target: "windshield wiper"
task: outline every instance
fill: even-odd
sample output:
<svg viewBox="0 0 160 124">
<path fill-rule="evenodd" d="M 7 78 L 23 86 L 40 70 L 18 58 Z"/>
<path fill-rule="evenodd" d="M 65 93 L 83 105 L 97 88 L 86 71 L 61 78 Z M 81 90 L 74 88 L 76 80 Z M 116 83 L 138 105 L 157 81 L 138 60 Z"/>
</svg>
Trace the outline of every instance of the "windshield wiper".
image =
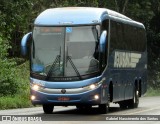
<svg viewBox="0 0 160 124">
<path fill-rule="evenodd" d="M 67 61 L 68 59 L 71 64 L 73 68 L 79 77 L 81 81 L 82 78 L 78 70 L 74 64 L 71 58 L 71 56 L 67 56 Z"/>
<path fill-rule="evenodd" d="M 56 58 L 51 67 L 47 74 L 46 80 L 48 80 L 48 79 L 52 73 L 52 71 L 54 68 L 57 62 L 59 62 L 59 66 L 60 68 L 60 63 L 61 55 L 60 57 L 61 53 L 61 48 L 60 46 L 60 51 L 59 55 L 56 56 Z"/>
<path fill-rule="evenodd" d="M 57 55 L 55 60 L 52 65 L 48 73 L 47 74 L 46 80 L 48 80 L 48 78 L 49 78 L 51 74 L 53 69 L 58 61 L 60 62 L 60 60 L 61 56 L 59 55 Z"/>
</svg>

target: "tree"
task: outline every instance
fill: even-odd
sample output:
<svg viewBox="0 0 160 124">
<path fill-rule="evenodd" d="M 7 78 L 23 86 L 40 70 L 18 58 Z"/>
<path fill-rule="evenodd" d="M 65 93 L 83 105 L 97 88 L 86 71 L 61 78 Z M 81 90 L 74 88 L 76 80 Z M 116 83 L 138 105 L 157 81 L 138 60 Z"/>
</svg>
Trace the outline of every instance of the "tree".
<svg viewBox="0 0 160 124">
<path fill-rule="evenodd" d="M 10 47 L 9 43 L 8 43 L 4 37 L 0 34 L 0 97 L 6 95 L 12 95 L 16 93 L 18 89 L 18 84 L 15 80 L 14 75 L 15 77 L 14 73 L 15 75 L 15 62 L 12 61 L 7 58 L 8 53 L 7 52 L 7 51 Z"/>
<path fill-rule="evenodd" d="M 125 14 L 125 11 L 129 0 L 113 0 L 115 1 L 115 5 L 116 11 L 121 13 L 124 14 Z"/>
</svg>

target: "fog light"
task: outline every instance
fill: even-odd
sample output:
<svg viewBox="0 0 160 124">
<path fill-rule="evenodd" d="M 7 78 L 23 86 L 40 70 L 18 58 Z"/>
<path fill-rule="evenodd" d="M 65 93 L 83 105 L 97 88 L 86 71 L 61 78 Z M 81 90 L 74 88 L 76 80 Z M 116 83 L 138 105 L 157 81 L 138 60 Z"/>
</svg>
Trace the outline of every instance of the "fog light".
<svg viewBox="0 0 160 124">
<path fill-rule="evenodd" d="M 99 95 L 95 95 L 94 97 L 97 101 L 99 99 Z"/>
<path fill-rule="evenodd" d="M 35 84 L 35 85 L 32 86 L 33 90 L 38 91 L 39 90 L 39 86 Z"/>
<path fill-rule="evenodd" d="M 35 100 L 36 98 L 33 94 L 31 97 L 31 100 Z"/>
</svg>

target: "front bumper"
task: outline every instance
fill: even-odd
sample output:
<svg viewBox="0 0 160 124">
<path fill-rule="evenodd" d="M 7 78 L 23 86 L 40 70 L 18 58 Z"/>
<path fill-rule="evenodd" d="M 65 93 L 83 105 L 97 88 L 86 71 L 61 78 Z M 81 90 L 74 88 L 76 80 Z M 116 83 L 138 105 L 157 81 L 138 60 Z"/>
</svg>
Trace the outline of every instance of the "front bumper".
<svg viewBox="0 0 160 124">
<path fill-rule="evenodd" d="M 71 92 L 67 93 L 67 91 L 65 94 L 61 93 L 53 93 L 49 92 L 49 94 L 47 91 L 47 93 L 39 91 L 35 91 L 31 89 L 31 96 L 35 96 L 35 99 L 31 101 L 33 105 L 42 104 L 53 104 L 57 106 L 73 105 L 84 104 L 97 105 L 101 103 L 101 86 L 97 88 L 96 89 L 83 92 L 79 93 L 74 93 L 76 92 L 72 93 Z M 97 95 L 100 97 L 97 99 L 95 99 L 95 95 Z"/>
</svg>

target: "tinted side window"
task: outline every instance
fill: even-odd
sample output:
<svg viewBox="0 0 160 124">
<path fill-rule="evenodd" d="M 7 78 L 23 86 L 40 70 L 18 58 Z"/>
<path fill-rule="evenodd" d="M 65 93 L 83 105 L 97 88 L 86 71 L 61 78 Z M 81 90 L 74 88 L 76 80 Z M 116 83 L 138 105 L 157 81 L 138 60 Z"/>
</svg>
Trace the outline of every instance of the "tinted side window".
<svg viewBox="0 0 160 124">
<path fill-rule="evenodd" d="M 111 30 L 110 34 L 111 32 L 110 37 L 110 42 L 111 40 L 110 45 L 111 51 L 113 51 L 115 49 L 125 49 L 126 46 L 124 38 L 125 34 L 124 29 L 124 27 L 122 23 L 118 23 L 113 21 L 111 21 L 111 28 L 110 32 Z"/>
<path fill-rule="evenodd" d="M 137 51 L 138 49 L 137 44 L 138 46 L 137 41 L 137 28 L 132 26 L 129 26 L 129 34 L 128 34 L 130 38 L 128 42 L 130 42 L 130 47 L 131 49 L 129 50 L 133 51 Z"/>
<path fill-rule="evenodd" d="M 144 29 L 132 26 L 130 26 L 129 25 L 128 30 L 129 28 L 128 33 L 125 34 L 129 35 L 125 37 L 128 37 L 126 42 L 128 43 L 128 47 L 129 49 L 127 50 L 135 51 L 144 52 L 146 47 L 146 43 L 145 30 Z"/>
<path fill-rule="evenodd" d="M 146 47 L 146 37 L 145 30 L 143 29 L 139 29 L 138 32 L 138 40 L 139 48 L 143 53 L 145 51 Z"/>
<path fill-rule="evenodd" d="M 144 51 L 146 47 L 146 41 L 145 30 L 141 28 L 136 27 L 131 25 L 123 24 L 124 23 L 115 22 L 111 20 L 110 38 L 110 48 L 111 52 L 116 49 L 123 50 L 131 51 L 135 51 L 144 52 Z"/>
<path fill-rule="evenodd" d="M 112 21 L 111 20 L 110 27 L 110 48 L 111 52 L 115 49 L 117 49 L 118 43 L 117 37 L 118 35 L 117 25 L 116 22 Z"/>
</svg>

